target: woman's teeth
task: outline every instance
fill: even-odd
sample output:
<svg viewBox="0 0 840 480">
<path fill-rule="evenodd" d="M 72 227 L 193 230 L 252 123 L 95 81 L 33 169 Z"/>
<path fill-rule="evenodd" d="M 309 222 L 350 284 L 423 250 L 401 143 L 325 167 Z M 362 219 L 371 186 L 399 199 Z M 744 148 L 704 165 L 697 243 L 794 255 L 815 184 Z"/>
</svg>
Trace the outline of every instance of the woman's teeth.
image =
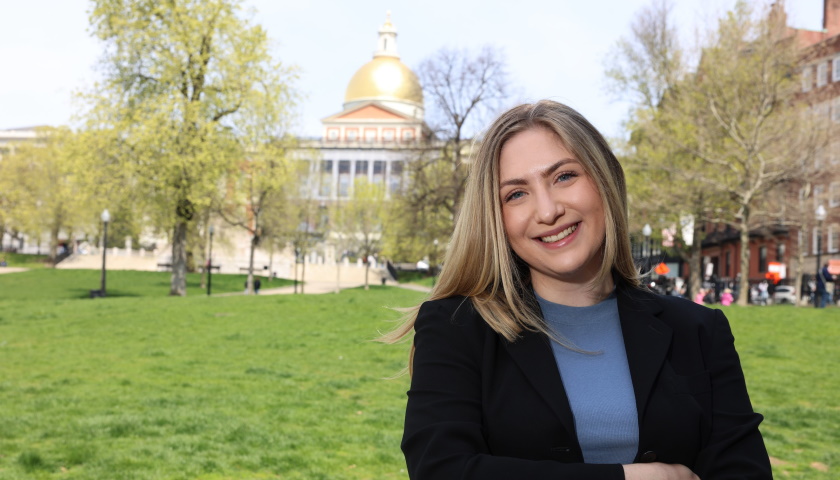
<svg viewBox="0 0 840 480">
<path fill-rule="evenodd" d="M 566 237 L 572 233 L 577 229 L 578 225 L 579 224 L 575 224 L 555 235 L 543 237 L 541 237 L 542 242 L 547 243 L 551 243 L 556 242 Z"/>
</svg>

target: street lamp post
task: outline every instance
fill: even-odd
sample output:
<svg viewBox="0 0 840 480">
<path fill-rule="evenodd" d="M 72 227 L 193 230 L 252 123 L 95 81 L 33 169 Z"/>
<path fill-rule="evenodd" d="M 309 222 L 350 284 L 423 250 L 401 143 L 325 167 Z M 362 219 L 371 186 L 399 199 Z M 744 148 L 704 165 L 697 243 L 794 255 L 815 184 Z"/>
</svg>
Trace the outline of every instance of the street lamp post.
<svg viewBox="0 0 840 480">
<path fill-rule="evenodd" d="M 827 212 L 823 205 L 819 205 L 815 212 L 815 217 L 818 223 L 817 230 L 817 245 L 816 268 L 815 285 L 819 286 L 819 280 L 821 261 L 822 239 L 822 225 L 827 216 Z M 817 309 L 820 307 L 822 294 L 817 287 L 814 297 L 814 305 Z M 823 281 L 824 289 L 826 284 Z"/>
<path fill-rule="evenodd" d="M 105 298 L 106 295 L 106 262 L 107 240 L 107 234 L 108 224 L 110 221 L 110 213 L 106 208 L 101 215 L 101 219 L 103 223 L 102 259 L 101 281 L 100 290 L 100 295 Z"/>
<path fill-rule="evenodd" d="M 650 269 L 650 265 L 651 245 L 650 237 L 652 233 L 652 229 L 649 224 L 645 224 L 642 230 L 642 233 L 644 237 L 643 249 L 644 265 L 643 271 L 646 275 Z"/>
<path fill-rule="evenodd" d="M 210 296 L 211 294 L 212 268 L 212 251 L 214 230 L 214 226 L 210 224 L 209 229 L 209 250 L 207 264 L 207 295 Z"/>
</svg>

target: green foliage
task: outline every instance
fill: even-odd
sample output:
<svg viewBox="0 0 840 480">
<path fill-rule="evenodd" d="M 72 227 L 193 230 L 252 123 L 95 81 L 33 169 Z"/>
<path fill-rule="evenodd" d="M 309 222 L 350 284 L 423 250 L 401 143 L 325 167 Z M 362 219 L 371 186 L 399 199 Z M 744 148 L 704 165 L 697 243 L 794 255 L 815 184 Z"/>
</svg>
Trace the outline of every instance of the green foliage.
<svg viewBox="0 0 840 480">
<path fill-rule="evenodd" d="M 379 253 L 382 245 L 382 237 L 386 218 L 387 204 L 384 185 L 371 183 L 362 177 L 354 181 L 352 198 L 334 204 L 331 218 L 334 241 L 341 251 L 346 249 L 354 253 L 359 258 L 366 259 Z M 365 279 L 365 288 L 369 287 L 366 274 Z M 367 262 L 365 268 L 370 268 Z"/>
<path fill-rule="evenodd" d="M 93 233 L 96 225 L 95 214 L 98 202 L 94 201 L 93 174 L 88 163 L 82 136 L 66 128 L 38 128 L 36 140 L 17 145 L 12 154 L 6 155 L 0 163 L 0 226 L 9 231 L 23 232 L 35 237 L 48 234 L 50 241 L 50 256 L 55 257 L 59 233 L 67 233 L 70 238 L 76 231 Z"/>
<path fill-rule="evenodd" d="M 190 0 L 179 2 L 161 2 L 146 0 L 96 0 L 90 14 L 93 33 L 106 45 L 106 52 L 102 61 L 105 78 L 96 91 L 89 94 L 88 125 L 102 137 L 101 162 L 118 161 L 128 180 L 127 184 L 142 196 L 156 225 L 172 232 L 173 270 L 171 294 L 184 295 L 189 231 L 195 228 L 195 221 L 221 197 L 225 175 L 236 173 L 239 162 L 269 139 L 267 135 L 287 125 L 293 96 L 288 87 L 290 71 L 273 61 L 268 52 L 268 39 L 264 30 L 243 17 L 238 0 Z"/>
</svg>

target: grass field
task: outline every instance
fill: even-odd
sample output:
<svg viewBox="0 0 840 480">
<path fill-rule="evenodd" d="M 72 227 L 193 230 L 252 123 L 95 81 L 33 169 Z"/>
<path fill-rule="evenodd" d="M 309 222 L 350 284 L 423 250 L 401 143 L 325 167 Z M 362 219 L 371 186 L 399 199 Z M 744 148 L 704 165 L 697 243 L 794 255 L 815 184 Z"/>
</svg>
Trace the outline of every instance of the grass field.
<svg viewBox="0 0 840 480">
<path fill-rule="evenodd" d="M 98 272 L 35 270 L 23 273 L 0 275 L 0 479 L 407 479 L 399 447 L 408 378 L 386 379 L 404 367 L 408 345 L 385 346 L 371 341 L 379 331 L 389 329 L 399 314 L 385 307 L 412 305 L 424 294 L 385 286 L 326 295 L 205 297 L 193 288 L 185 299 L 166 297 L 167 273 L 108 275 L 115 296 L 103 299 L 80 299 L 89 288 L 98 288 Z M 836 308 L 823 310 L 782 307 L 728 308 L 755 407 L 767 417 L 762 427 L 778 478 L 827 480 L 837 478 L 840 458 L 840 376 L 836 373 L 840 352 L 837 347 L 840 313 Z M 234 291 L 241 290 L 241 277 L 216 275 L 213 282 Z"/>
</svg>

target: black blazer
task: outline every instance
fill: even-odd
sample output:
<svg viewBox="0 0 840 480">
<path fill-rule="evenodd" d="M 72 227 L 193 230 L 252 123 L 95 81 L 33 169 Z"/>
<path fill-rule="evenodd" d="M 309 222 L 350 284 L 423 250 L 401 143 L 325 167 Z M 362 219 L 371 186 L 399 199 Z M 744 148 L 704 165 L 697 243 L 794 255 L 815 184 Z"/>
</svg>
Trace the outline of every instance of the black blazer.
<svg viewBox="0 0 840 480">
<path fill-rule="evenodd" d="M 624 479 L 622 466 L 585 464 L 576 436 L 573 417 L 547 336 L 527 331 L 513 344 L 494 332 L 462 296 L 423 303 L 415 325 L 415 353 L 402 445 L 411 479 L 439 480 L 458 479 L 552 479 Z M 728 321 L 722 313 L 679 298 L 661 296 L 621 285 L 617 289 L 618 310 L 639 414 L 639 449 L 635 462 L 679 463 L 689 467 L 703 480 L 772 478 L 767 452 L 757 426 L 763 418 L 752 410 Z"/>
</svg>

